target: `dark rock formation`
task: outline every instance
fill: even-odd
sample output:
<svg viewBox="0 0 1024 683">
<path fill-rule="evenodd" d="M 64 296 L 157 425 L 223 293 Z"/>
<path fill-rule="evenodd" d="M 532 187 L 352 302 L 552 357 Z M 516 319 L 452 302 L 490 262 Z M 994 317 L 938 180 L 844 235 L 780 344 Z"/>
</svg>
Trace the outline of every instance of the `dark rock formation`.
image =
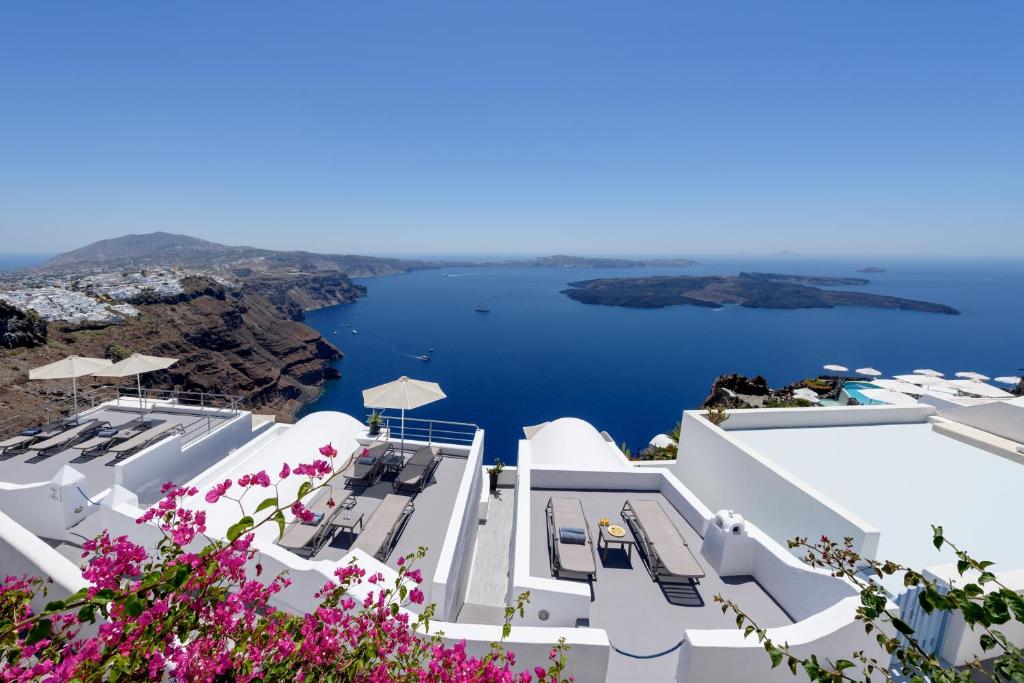
<svg viewBox="0 0 1024 683">
<path fill-rule="evenodd" d="M 582 303 L 644 308 L 657 308 L 684 304 L 716 307 L 726 304 L 754 308 L 792 309 L 803 308 L 831 308 L 837 306 L 857 306 L 909 310 L 955 315 L 959 313 L 955 308 L 941 304 L 860 292 L 841 291 L 818 288 L 840 284 L 862 284 L 868 281 L 857 278 L 827 278 L 760 273 L 742 273 L 737 276 L 668 276 L 641 278 L 608 278 L 573 282 L 562 293 Z"/>
<path fill-rule="evenodd" d="M 43 345 L 47 340 L 47 323 L 33 313 L 26 313 L 0 300 L 0 347 L 8 349 L 23 348 L 31 348 Z"/>
<path fill-rule="evenodd" d="M 713 383 L 709 395 L 701 404 L 702 408 L 717 406 L 732 408 L 743 408 L 750 407 L 751 403 L 745 400 L 743 396 L 769 396 L 771 391 L 764 376 L 758 375 L 751 379 L 743 375 L 733 373 L 718 376 Z"/>
</svg>

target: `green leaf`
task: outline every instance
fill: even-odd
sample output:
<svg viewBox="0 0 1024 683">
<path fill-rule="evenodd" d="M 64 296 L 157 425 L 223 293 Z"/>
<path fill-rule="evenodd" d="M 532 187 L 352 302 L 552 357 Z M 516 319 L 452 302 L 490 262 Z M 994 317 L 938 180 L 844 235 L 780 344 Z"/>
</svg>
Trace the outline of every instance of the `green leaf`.
<svg viewBox="0 0 1024 683">
<path fill-rule="evenodd" d="M 279 503 L 277 496 L 271 497 L 264 500 L 257 506 L 255 512 L 260 512 L 266 509 L 273 507 L 278 507 Z"/>
<path fill-rule="evenodd" d="M 313 486 L 311 482 L 305 480 L 300 486 L 297 494 L 297 498 L 301 500 L 305 496 L 312 490 Z"/>
<path fill-rule="evenodd" d="M 246 516 L 230 527 L 227 532 L 227 539 L 232 542 L 236 540 L 240 536 L 249 528 L 253 526 L 254 521 L 252 517 Z"/>
<path fill-rule="evenodd" d="M 767 650 L 771 660 L 772 668 L 778 667 L 781 663 L 783 659 L 783 654 L 781 651 L 774 647 L 766 644 L 766 650 Z"/>
<path fill-rule="evenodd" d="M 137 617 L 141 615 L 144 610 L 144 603 L 138 598 L 134 596 L 125 601 L 125 612 L 132 617 Z"/>
<path fill-rule="evenodd" d="M 933 526 L 933 544 L 937 550 L 941 550 L 944 543 L 944 534 L 942 526 Z"/>
<path fill-rule="evenodd" d="M 48 637 L 52 632 L 52 623 L 50 619 L 43 618 L 36 622 L 25 641 L 25 645 L 32 645 Z"/>
<path fill-rule="evenodd" d="M 283 536 L 285 531 L 286 521 L 283 513 L 279 509 L 273 516 L 274 521 L 277 523 L 279 531 L 279 539 Z"/>
<path fill-rule="evenodd" d="M 846 669 L 851 668 L 855 666 L 853 662 L 844 659 L 836 660 L 835 669 L 840 672 L 844 671 Z"/>
<path fill-rule="evenodd" d="M 893 617 L 892 622 L 893 626 L 902 634 L 908 636 L 914 634 L 914 629 L 908 624 L 899 618 Z"/>
</svg>

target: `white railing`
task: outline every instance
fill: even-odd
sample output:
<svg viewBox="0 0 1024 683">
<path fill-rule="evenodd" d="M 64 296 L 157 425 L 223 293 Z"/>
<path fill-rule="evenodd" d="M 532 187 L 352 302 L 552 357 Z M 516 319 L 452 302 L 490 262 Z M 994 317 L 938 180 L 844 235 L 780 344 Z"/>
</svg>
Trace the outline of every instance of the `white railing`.
<svg viewBox="0 0 1024 683">
<path fill-rule="evenodd" d="M 476 424 L 470 423 L 437 420 L 405 417 L 403 431 L 403 421 L 400 415 L 388 414 L 381 412 L 380 416 L 382 429 L 386 429 L 390 440 L 422 441 L 431 444 L 435 442 L 468 446 L 472 445 L 475 435 L 479 428 Z"/>
</svg>

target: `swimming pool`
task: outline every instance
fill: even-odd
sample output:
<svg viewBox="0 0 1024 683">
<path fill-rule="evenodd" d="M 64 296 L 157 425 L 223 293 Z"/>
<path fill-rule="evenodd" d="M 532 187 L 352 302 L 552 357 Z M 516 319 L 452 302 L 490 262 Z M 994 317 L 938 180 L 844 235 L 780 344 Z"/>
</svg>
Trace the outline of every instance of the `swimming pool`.
<svg viewBox="0 0 1024 683">
<path fill-rule="evenodd" d="M 843 383 L 843 392 L 848 396 L 857 400 L 862 405 L 887 405 L 886 402 L 870 399 L 862 394 L 860 390 L 869 389 L 876 389 L 881 388 L 876 385 L 869 382 L 863 382 L 856 381 Z"/>
</svg>

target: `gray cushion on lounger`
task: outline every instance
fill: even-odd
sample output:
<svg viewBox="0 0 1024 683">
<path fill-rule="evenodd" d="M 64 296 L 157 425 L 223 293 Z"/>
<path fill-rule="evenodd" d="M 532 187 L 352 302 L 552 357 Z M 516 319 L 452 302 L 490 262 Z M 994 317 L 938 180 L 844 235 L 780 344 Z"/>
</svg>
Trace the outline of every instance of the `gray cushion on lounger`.
<svg viewBox="0 0 1024 683">
<path fill-rule="evenodd" d="M 581 529 L 573 529 L 564 527 L 559 530 L 559 538 L 562 543 L 578 545 L 583 545 L 586 541 L 586 533 Z"/>
</svg>

